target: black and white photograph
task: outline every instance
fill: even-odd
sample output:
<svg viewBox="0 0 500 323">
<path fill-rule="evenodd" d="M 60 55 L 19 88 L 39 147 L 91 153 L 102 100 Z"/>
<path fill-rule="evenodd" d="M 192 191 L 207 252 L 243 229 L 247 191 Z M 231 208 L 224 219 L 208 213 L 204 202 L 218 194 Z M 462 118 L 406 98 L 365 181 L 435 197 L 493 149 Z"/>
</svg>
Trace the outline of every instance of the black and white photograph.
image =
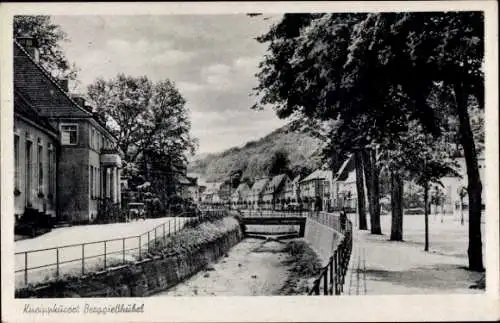
<svg viewBox="0 0 500 323">
<path fill-rule="evenodd" d="M 51 303 L 25 303 L 21 311 L 30 318 L 64 312 L 72 320 L 71 311 L 93 318 L 126 320 L 126 314 L 137 315 L 148 312 L 148 300 L 160 304 L 186 298 L 213 297 L 213 301 L 234 296 L 302 296 L 296 305 L 311 300 L 362 300 L 351 296 L 406 296 L 439 297 L 446 304 L 446 295 L 498 298 L 498 131 L 495 139 L 486 130 L 498 127 L 498 101 L 488 100 L 487 73 L 497 74 L 497 65 L 486 68 L 486 54 L 498 40 L 485 38 L 488 19 L 486 9 L 463 6 L 458 9 L 424 10 L 424 0 L 419 7 L 373 10 L 343 10 L 266 10 L 257 2 L 252 11 L 234 4 L 235 11 L 182 13 L 145 11 L 117 12 L 43 10 L 12 13 L 8 35 L 9 60 L 2 60 L 12 73 L 2 102 L 2 235 L 8 231 L 9 248 L 2 248 L 2 275 L 7 275 L 13 292 L 2 287 L 2 294 L 11 294 L 16 302 L 51 299 Z M 87 303 L 70 303 L 85 298 Z"/>
</svg>

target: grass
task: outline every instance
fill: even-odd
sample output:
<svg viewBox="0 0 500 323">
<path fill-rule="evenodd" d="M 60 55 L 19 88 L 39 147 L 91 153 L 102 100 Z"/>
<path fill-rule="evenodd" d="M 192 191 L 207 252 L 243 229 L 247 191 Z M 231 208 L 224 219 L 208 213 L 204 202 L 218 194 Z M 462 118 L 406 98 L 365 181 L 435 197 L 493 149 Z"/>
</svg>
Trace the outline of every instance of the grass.
<svg viewBox="0 0 500 323">
<path fill-rule="evenodd" d="M 152 244 L 154 244 L 149 252 L 143 256 L 145 257 L 158 255 L 173 254 L 180 254 L 194 250 L 214 241 L 224 236 L 229 231 L 238 227 L 239 225 L 238 221 L 232 217 L 216 218 L 215 217 L 209 220 L 201 222 L 194 226 L 185 226 L 183 230 L 172 236 L 168 237 L 165 242 L 161 239 L 159 239 Z"/>
<path fill-rule="evenodd" d="M 282 295 L 303 295 L 308 293 L 311 286 L 312 282 L 320 272 L 322 268 L 321 262 L 315 251 L 303 240 L 293 240 L 286 245 L 284 251 L 289 254 L 289 258 L 285 261 L 291 266 L 289 270 L 290 274 L 285 284 L 279 293 Z"/>
</svg>

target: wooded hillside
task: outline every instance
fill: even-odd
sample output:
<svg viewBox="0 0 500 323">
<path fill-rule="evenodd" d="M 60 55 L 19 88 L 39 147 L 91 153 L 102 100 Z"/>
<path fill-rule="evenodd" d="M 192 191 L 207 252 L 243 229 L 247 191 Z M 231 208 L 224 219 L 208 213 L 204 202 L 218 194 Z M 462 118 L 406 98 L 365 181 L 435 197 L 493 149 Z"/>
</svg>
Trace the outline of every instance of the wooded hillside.
<svg viewBox="0 0 500 323">
<path fill-rule="evenodd" d="M 254 179 L 261 176 L 268 176 L 273 162 L 273 156 L 280 151 L 285 153 L 289 160 L 289 168 L 295 174 L 302 172 L 312 171 L 321 164 L 321 141 L 308 135 L 291 130 L 291 125 L 287 125 L 274 131 L 268 135 L 258 140 L 247 142 L 244 146 L 231 148 L 221 153 L 205 155 L 194 159 L 190 164 L 187 172 L 199 174 L 207 180 L 212 181 L 224 180 L 228 178 L 230 173 L 236 171 L 242 171 L 242 178 Z"/>
</svg>

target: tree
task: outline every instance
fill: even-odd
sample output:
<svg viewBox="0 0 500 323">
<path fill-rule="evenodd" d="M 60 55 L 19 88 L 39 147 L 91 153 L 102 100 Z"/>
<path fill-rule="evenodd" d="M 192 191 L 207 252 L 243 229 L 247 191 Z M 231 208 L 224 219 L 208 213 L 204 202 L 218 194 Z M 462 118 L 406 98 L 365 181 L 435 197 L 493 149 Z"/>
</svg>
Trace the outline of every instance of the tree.
<svg viewBox="0 0 500 323">
<path fill-rule="evenodd" d="M 288 153 L 283 150 L 277 150 L 273 154 L 269 163 L 270 164 L 268 174 L 270 176 L 274 176 L 282 174 L 287 174 L 291 171 L 289 169 L 290 161 L 288 155 Z"/>
<path fill-rule="evenodd" d="M 379 170 L 377 165 L 376 150 L 373 148 L 367 148 L 362 151 L 363 161 L 363 168 L 365 172 L 365 176 L 367 185 L 367 191 L 369 203 L 370 222 L 371 234 L 382 234 L 380 220 L 380 199 Z"/>
<path fill-rule="evenodd" d="M 175 87 L 174 83 L 167 79 L 156 83 L 151 82 L 147 77 L 133 77 L 120 74 L 108 81 L 100 79 L 88 86 L 88 95 L 95 106 L 97 114 L 113 126 L 112 131 L 118 139 L 118 145 L 126 155 L 128 161 L 133 161 L 147 149 L 151 149 L 168 153 L 177 152 L 175 156 L 180 156 L 185 152 L 193 152 L 197 142 L 190 137 L 189 132 L 191 126 L 185 106 L 185 100 Z"/>
<path fill-rule="evenodd" d="M 458 132 L 466 160 L 469 186 L 469 210 L 471 217 L 469 225 L 469 268 L 475 270 L 483 270 L 480 227 L 481 207 L 481 191 L 475 146 L 468 108 L 473 97 L 481 109 L 484 105 L 484 96 L 482 66 L 484 46 L 483 41 L 483 17 L 481 12 L 447 12 L 443 13 L 392 13 L 356 14 L 287 15 L 266 34 L 257 40 L 269 43 L 269 49 L 260 66 L 258 91 L 260 95 L 256 108 L 272 104 L 278 116 L 282 118 L 298 116 L 320 122 L 324 120 L 339 120 L 341 125 L 329 134 L 336 137 L 334 141 L 346 149 L 350 147 L 365 147 L 370 144 L 381 144 L 381 150 L 388 149 L 385 144 L 407 130 L 409 121 L 418 120 L 422 125 L 423 131 L 437 138 L 441 135 L 441 110 L 428 99 L 436 89 L 449 94 L 446 103 L 450 105 L 459 122 Z M 394 209 L 400 209 L 402 202 L 402 174 L 392 170 L 393 198 L 399 198 Z"/>
<path fill-rule="evenodd" d="M 53 75 L 56 79 L 65 79 L 76 80 L 78 71 L 75 65 L 69 62 L 64 53 L 61 46 L 61 42 L 65 42 L 69 41 L 66 34 L 59 25 L 53 23 L 50 16 L 36 15 L 15 15 L 13 21 L 13 34 L 14 38 L 24 36 L 29 36 L 34 38 L 39 42 L 40 61 L 41 65 Z"/>
<path fill-rule="evenodd" d="M 134 176 L 141 175 L 147 181 L 152 182 L 153 187 L 165 200 L 176 194 L 179 188 L 178 182 L 181 174 L 185 173 L 187 162 L 187 154 L 192 154 L 196 147 L 196 141 L 190 135 L 190 123 L 185 105 L 185 100 L 175 87 L 174 83 L 167 79 L 154 83 L 145 77 L 133 77 L 120 74 L 115 78 L 106 81 L 100 78 L 88 87 L 88 95 L 96 108 L 96 112 L 101 119 L 105 120 L 118 140 L 117 145 L 125 155 L 126 169 L 140 169 Z"/>
<path fill-rule="evenodd" d="M 408 132 L 404 135 L 400 136 L 400 155 L 405 157 L 400 162 L 400 168 L 405 172 L 408 179 L 413 180 L 424 189 L 424 196 L 425 242 L 424 250 L 429 251 L 429 223 L 428 219 L 429 211 L 429 193 L 431 185 L 442 186 L 441 177 L 448 175 L 458 175 L 455 169 L 457 165 L 450 157 L 446 148 L 450 143 L 446 142 L 443 138 L 437 140 L 430 135 L 425 133 L 421 124 L 417 120 L 410 123 Z"/>
<path fill-rule="evenodd" d="M 391 25 L 387 33 L 378 33 L 376 39 L 372 38 L 366 41 L 378 44 L 373 48 L 382 53 L 381 58 L 387 68 L 384 73 L 392 82 L 401 84 L 405 92 L 409 93 L 414 102 L 416 115 L 422 122 L 429 133 L 439 134 L 437 113 L 425 101 L 429 93 L 438 86 L 445 92 L 449 93 L 449 104 L 454 108 L 452 112 L 459 119 L 458 133 L 466 162 L 468 181 L 470 222 L 469 223 L 469 244 L 468 253 L 470 270 L 484 271 L 482 256 L 480 220 L 481 216 L 481 196 L 482 186 L 480 181 L 477 160 L 476 146 L 471 126 L 469 110 L 472 101 L 476 101 L 479 109 L 484 109 L 484 82 L 482 69 L 484 52 L 484 18 L 482 12 L 447 12 L 430 14 L 414 13 L 401 14 L 396 17 L 380 14 L 375 18 L 379 26 Z M 390 17 L 393 22 L 388 25 Z"/>
<path fill-rule="evenodd" d="M 355 163 L 356 181 L 356 187 L 358 195 L 357 198 L 358 207 L 359 225 L 359 230 L 367 230 L 367 225 L 365 204 L 364 185 L 363 167 L 362 152 L 358 150 L 354 154 Z"/>
</svg>

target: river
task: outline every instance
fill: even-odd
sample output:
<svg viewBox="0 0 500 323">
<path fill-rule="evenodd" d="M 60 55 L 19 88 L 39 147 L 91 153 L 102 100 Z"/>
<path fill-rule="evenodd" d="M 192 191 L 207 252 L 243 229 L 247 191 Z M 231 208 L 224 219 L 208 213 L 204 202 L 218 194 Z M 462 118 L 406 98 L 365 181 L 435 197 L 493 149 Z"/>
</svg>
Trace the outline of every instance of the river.
<svg viewBox="0 0 500 323">
<path fill-rule="evenodd" d="M 154 297 L 169 296 L 265 296 L 278 295 L 280 290 L 285 284 L 288 274 L 288 265 L 284 263 L 288 256 L 284 251 L 287 242 L 271 241 L 247 238 L 231 249 L 227 255 L 190 278 L 167 291 L 154 295 Z"/>
</svg>

